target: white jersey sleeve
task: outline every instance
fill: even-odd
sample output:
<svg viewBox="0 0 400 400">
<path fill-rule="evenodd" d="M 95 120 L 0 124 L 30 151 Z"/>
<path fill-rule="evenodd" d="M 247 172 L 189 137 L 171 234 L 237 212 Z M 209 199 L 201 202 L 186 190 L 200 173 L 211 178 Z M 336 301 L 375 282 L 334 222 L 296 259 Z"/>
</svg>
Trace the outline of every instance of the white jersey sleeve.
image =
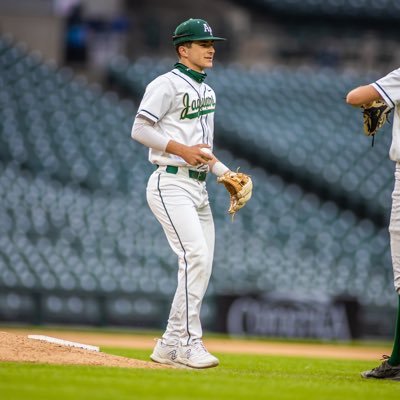
<svg viewBox="0 0 400 400">
<path fill-rule="evenodd" d="M 390 107 L 394 108 L 393 114 L 392 141 L 389 153 L 390 159 L 396 162 L 400 162 L 400 89 L 400 69 L 396 69 L 374 83 L 372 85 L 380 94 L 384 100 Z"/>
<path fill-rule="evenodd" d="M 138 115 L 142 115 L 156 123 L 168 112 L 173 102 L 174 92 L 170 82 L 165 76 L 160 76 L 149 83 L 147 87 L 137 113 Z"/>
<path fill-rule="evenodd" d="M 371 85 L 378 91 L 386 103 L 392 108 L 396 106 L 400 101 L 400 68 L 391 72 Z"/>
</svg>

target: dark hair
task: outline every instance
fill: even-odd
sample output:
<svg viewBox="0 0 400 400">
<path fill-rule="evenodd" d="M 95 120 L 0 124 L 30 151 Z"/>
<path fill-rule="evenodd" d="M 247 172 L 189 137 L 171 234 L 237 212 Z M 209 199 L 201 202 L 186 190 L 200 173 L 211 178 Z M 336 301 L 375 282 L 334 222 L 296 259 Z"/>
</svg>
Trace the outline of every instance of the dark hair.
<svg viewBox="0 0 400 400">
<path fill-rule="evenodd" d="M 180 46 L 184 46 L 190 48 L 193 42 L 194 41 L 189 41 L 187 42 L 181 43 L 175 46 L 176 54 L 177 52 L 178 57 L 180 57 L 179 48 Z"/>
</svg>

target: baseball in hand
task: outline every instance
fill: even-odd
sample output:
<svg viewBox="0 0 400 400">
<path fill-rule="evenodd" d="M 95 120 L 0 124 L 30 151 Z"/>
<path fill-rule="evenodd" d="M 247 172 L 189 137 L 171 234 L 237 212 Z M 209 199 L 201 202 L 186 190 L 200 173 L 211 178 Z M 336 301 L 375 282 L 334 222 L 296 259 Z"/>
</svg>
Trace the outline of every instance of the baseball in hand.
<svg viewBox="0 0 400 400">
<path fill-rule="evenodd" d="M 201 151 L 207 154 L 212 156 L 212 152 L 210 148 L 209 148 L 203 147 L 205 148 L 201 148 Z"/>
</svg>

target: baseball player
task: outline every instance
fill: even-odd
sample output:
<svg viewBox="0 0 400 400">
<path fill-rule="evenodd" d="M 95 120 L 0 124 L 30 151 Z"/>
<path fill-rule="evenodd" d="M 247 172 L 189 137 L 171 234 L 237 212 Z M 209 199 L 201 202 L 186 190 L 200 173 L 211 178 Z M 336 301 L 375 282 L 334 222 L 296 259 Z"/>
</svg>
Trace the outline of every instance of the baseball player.
<svg viewBox="0 0 400 400">
<path fill-rule="evenodd" d="M 205 83 L 206 76 L 205 69 L 212 67 L 215 53 L 214 42 L 226 39 L 214 36 L 211 28 L 207 22 L 201 19 L 188 19 L 176 28 L 172 38 L 179 60 L 171 71 L 158 77 L 148 85 L 138 110 L 132 129 L 131 137 L 149 148 L 149 161 L 157 167 L 149 179 L 147 187 L 147 200 L 150 208 L 161 225 L 172 249 L 178 255 L 178 281 L 170 312 L 167 326 L 162 338 L 158 339 L 150 358 L 155 362 L 173 365 L 183 365 L 195 368 L 216 367 L 220 361 L 207 351 L 202 341 L 202 328 L 200 318 L 201 305 L 208 285 L 212 269 L 215 235 L 213 218 L 209 203 L 205 180 L 210 171 L 219 177 L 231 171 L 212 154 L 214 129 L 214 115 L 216 104 L 216 96 L 211 87 Z"/>
<path fill-rule="evenodd" d="M 368 378 L 387 379 L 400 380 L 400 69 L 396 69 L 374 83 L 356 88 L 348 93 L 346 100 L 350 105 L 366 108 L 371 107 L 372 102 L 383 100 L 390 109 L 394 111 L 394 116 L 392 134 L 392 141 L 389 154 L 391 159 L 396 163 L 395 170 L 395 179 L 394 188 L 392 196 L 392 204 L 390 222 L 389 228 L 393 270 L 394 274 L 394 284 L 398 297 L 399 302 L 393 349 L 390 357 L 384 356 L 383 361 L 378 367 L 361 373 L 361 377 Z M 382 115 L 382 111 L 378 110 L 376 114 L 378 118 Z M 368 130 L 369 123 L 366 130 Z"/>
</svg>

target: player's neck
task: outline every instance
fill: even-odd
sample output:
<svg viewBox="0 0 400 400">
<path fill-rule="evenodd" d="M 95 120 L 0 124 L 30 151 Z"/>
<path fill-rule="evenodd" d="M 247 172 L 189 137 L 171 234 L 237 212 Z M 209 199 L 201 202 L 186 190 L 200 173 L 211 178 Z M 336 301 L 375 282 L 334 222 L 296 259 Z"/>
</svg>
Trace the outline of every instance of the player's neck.
<svg viewBox="0 0 400 400">
<path fill-rule="evenodd" d="M 181 72 L 186 75 L 195 80 L 196 82 L 201 83 L 204 81 L 207 75 L 205 72 L 200 72 L 193 69 L 186 65 L 181 62 L 177 62 L 174 66 L 176 68 Z"/>
</svg>

